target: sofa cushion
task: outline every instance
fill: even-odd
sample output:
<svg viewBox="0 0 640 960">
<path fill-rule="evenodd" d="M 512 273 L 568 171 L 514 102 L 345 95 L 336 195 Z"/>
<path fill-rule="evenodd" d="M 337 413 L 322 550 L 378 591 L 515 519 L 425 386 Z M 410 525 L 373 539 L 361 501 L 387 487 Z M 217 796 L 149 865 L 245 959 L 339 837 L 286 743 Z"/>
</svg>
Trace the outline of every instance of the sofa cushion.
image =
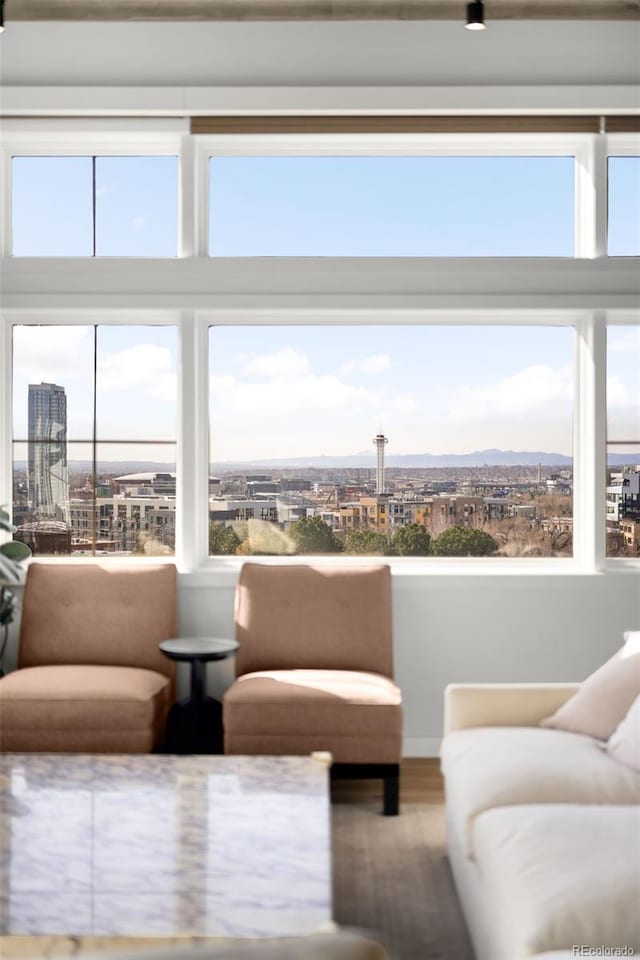
<svg viewBox="0 0 640 960">
<path fill-rule="evenodd" d="M 480 814 L 492 808 L 531 803 L 640 804 L 640 774 L 611 758 L 598 740 L 567 732 L 537 728 L 496 727 L 458 730 L 445 737 L 441 750 L 442 767 L 446 782 L 447 801 L 453 816 L 464 828 L 467 856 L 473 856 L 473 821 Z"/>
<path fill-rule="evenodd" d="M 225 735 L 225 753 L 302 754 L 315 750 L 329 750 L 336 762 L 359 762 L 398 763 L 401 757 L 402 727 L 401 691 L 391 680 L 378 674 L 331 670 L 274 670 L 244 674 L 225 693 L 223 704 L 223 719 Z"/>
<path fill-rule="evenodd" d="M 58 665 L 18 669 L 0 680 L 0 724 L 3 750 L 70 751 L 88 749 L 98 751 L 125 750 L 128 743 L 134 749 L 149 750 L 156 744 L 161 734 L 170 702 L 171 681 L 163 675 L 150 670 L 134 668 L 90 665 Z"/>
<path fill-rule="evenodd" d="M 636 697 L 640 695 L 640 630 L 627 634 L 627 641 L 619 651 L 582 683 L 578 691 L 552 715 L 540 721 L 542 726 L 556 728 L 607 740 L 622 721 Z"/>
<path fill-rule="evenodd" d="M 638 696 L 628 712 L 607 743 L 607 752 L 614 758 L 640 772 L 640 696 Z"/>
<path fill-rule="evenodd" d="M 474 848 L 483 886 L 492 906 L 499 953 L 495 960 L 530 957 L 549 950 L 570 950 L 575 945 L 599 947 L 640 949 L 640 925 L 637 920 L 640 901 L 640 809 L 632 806 L 547 805 L 525 805 L 491 810 L 476 818 L 474 829 Z"/>
</svg>

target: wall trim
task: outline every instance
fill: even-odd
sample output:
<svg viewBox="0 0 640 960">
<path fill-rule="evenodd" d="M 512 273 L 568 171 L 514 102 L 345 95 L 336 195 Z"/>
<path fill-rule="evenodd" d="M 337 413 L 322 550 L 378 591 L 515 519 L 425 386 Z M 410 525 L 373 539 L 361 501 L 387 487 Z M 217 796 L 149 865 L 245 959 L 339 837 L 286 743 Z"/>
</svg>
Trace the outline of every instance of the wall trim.
<svg viewBox="0 0 640 960">
<path fill-rule="evenodd" d="M 406 758 L 437 758 L 439 755 L 442 738 L 438 737 L 412 736 L 405 736 L 403 739 L 403 756 Z"/>
</svg>

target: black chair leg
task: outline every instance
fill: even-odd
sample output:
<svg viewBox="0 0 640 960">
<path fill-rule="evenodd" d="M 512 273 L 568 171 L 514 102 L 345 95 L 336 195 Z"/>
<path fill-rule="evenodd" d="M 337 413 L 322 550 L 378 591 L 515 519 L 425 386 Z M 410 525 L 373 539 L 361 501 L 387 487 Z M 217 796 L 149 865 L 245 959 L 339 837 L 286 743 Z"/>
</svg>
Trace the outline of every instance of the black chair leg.
<svg viewBox="0 0 640 960">
<path fill-rule="evenodd" d="M 393 775 L 384 777 L 383 783 L 384 787 L 383 814 L 387 816 L 399 814 L 399 786 L 400 782 L 399 771 Z"/>
</svg>

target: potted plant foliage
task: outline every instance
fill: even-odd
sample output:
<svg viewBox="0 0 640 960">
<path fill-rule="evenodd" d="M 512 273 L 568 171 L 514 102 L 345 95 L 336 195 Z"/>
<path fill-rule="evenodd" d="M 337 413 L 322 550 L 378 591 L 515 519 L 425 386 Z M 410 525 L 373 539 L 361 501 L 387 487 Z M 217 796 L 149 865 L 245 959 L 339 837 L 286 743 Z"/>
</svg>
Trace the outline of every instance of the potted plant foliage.
<svg viewBox="0 0 640 960">
<path fill-rule="evenodd" d="M 22 542 L 11 540 L 0 545 L 0 676 L 3 675 L 3 658 L 8 638 L 9 625 L 13 621 L 16 608 L 16 598 L 13 588 L 24 581 L 24 569 L 21 565 L 31 554 L 30 548 Z M 0 507 L 0 531 L 11 534 L 15 531 L 11 523 L 9 514 Z"/>
</svg>

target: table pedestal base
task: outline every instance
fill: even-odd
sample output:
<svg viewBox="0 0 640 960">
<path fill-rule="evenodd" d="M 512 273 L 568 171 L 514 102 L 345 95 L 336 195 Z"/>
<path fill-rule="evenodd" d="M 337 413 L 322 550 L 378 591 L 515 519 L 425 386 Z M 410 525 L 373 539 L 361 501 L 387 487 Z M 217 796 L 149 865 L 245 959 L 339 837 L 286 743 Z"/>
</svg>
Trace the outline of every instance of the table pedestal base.
<svg viewBox="0 0 640 960">
<path fill-rule="evenodd" d="M 172 754 L 223 754 L 222 705 L 218 700 L 207 696 L 198 704 L 191 698 L 186 698 L 173 704 L 168 714 L 164 744 L 161 752 Z"/>
</svg>

